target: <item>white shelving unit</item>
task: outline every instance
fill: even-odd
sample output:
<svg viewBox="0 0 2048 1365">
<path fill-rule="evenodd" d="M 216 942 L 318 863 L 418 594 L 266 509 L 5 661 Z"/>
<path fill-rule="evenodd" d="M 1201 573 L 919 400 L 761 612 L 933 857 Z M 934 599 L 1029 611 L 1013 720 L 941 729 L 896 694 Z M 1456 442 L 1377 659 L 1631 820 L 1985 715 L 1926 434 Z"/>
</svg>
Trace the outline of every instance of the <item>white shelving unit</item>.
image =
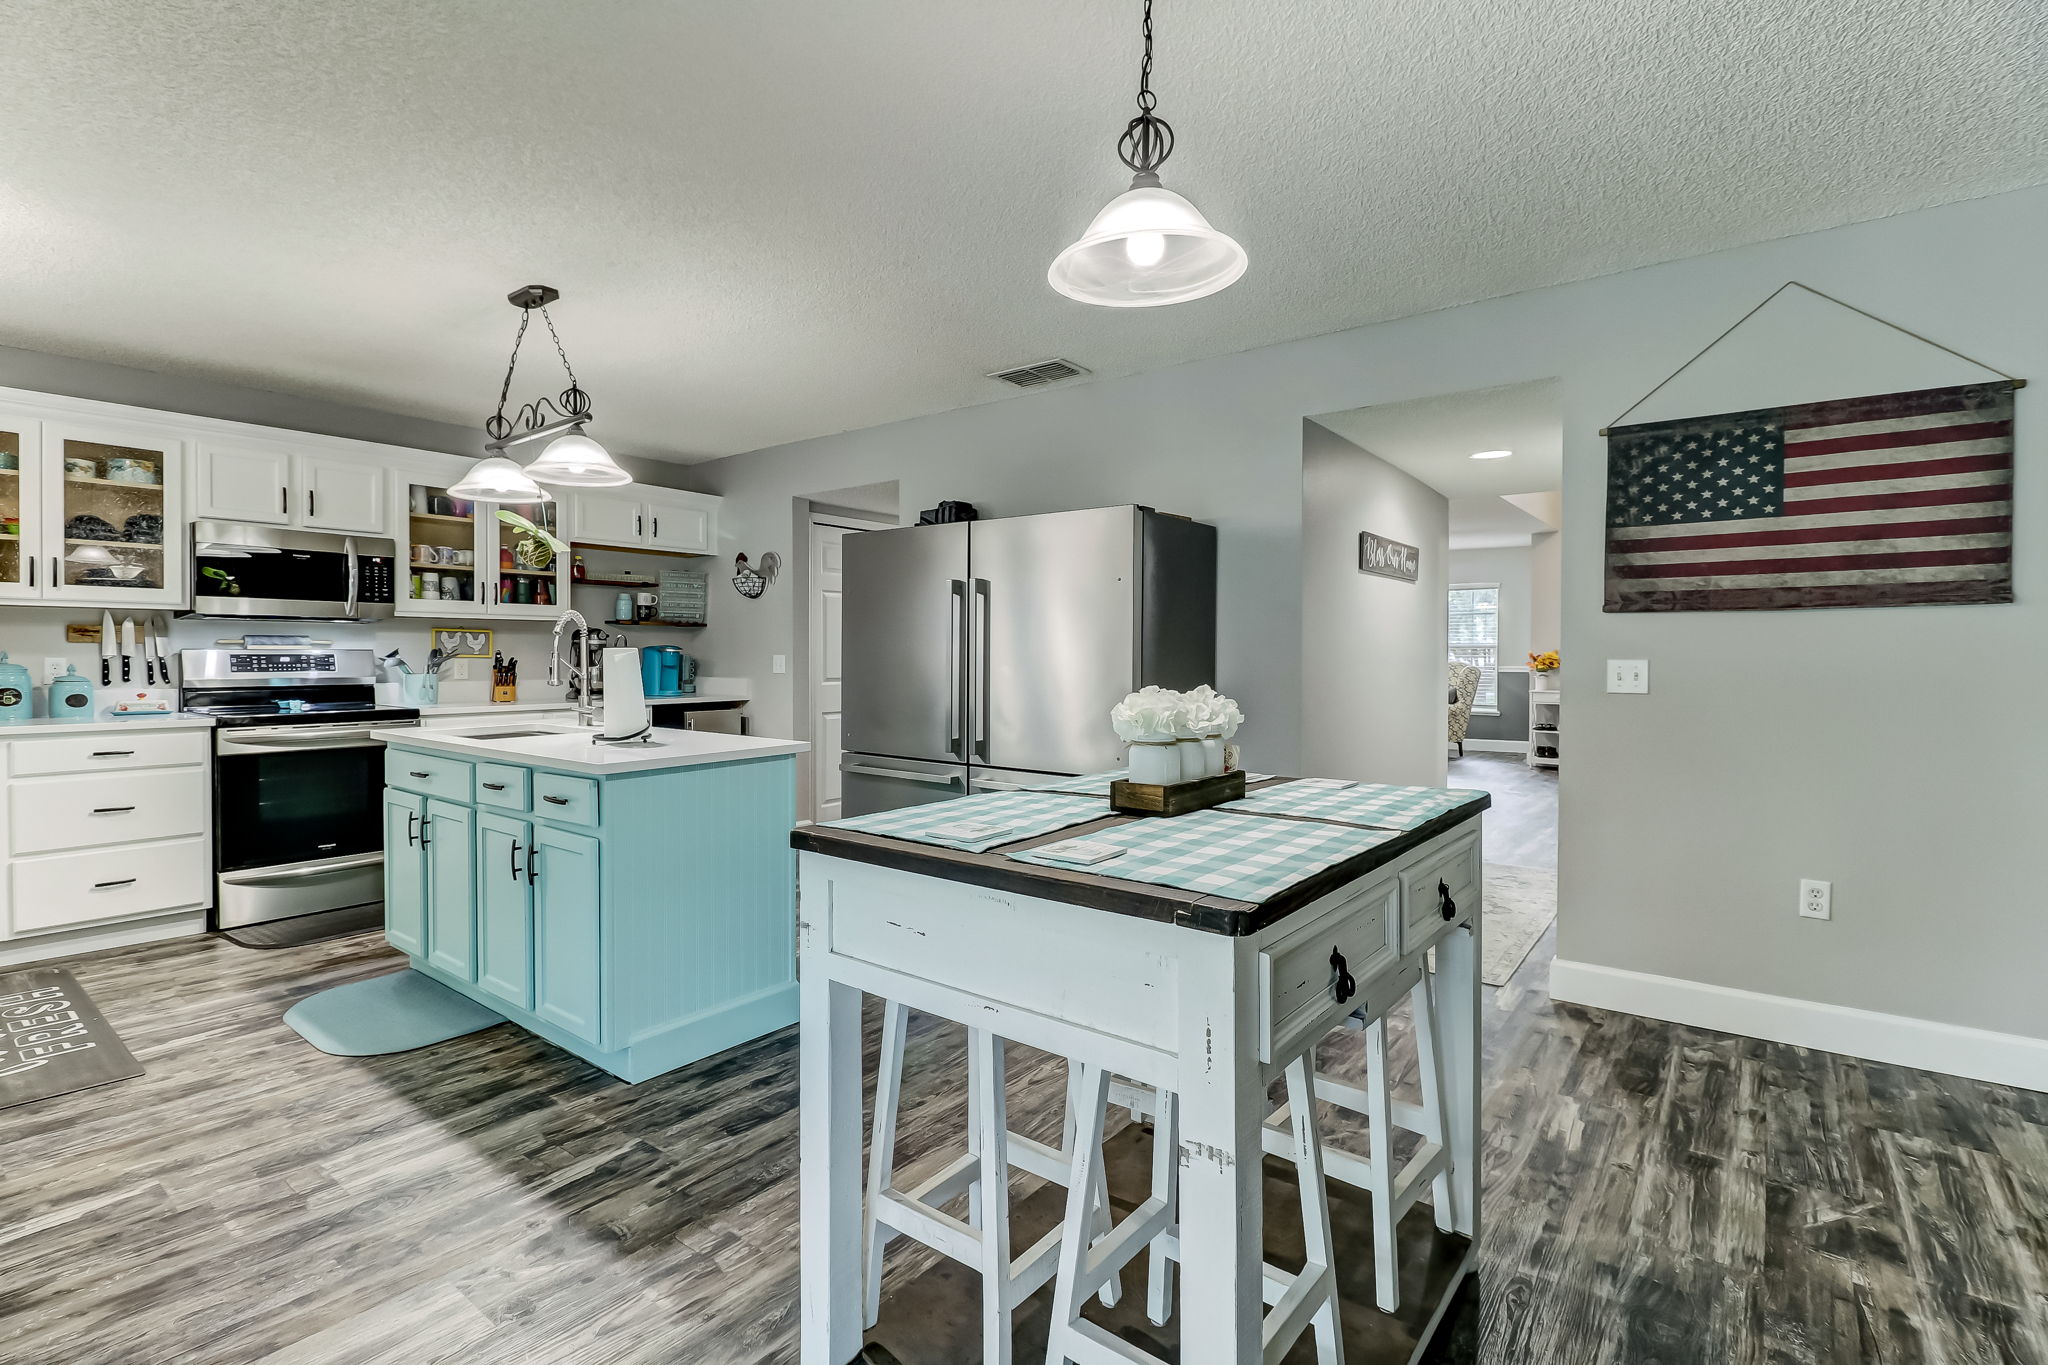
<svg viewBox="0 0 2048 1365">
<path fill-rule="evenodd" d="M 1557 690 L 1532 689 L 1529 695 L 1529 746 L 1526 761 L 1531 767 L 1559 768 L 1561 750 L 1561 693 Z"/>
</svg>

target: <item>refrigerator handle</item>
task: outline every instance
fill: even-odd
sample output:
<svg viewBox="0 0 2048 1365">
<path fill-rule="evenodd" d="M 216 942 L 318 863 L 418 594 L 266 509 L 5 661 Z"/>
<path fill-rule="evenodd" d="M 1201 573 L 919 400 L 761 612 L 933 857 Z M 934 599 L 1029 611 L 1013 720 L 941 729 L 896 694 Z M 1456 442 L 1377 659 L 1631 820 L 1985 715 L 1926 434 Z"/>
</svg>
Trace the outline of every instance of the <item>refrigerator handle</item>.
<svg viewBox="0 0 2048 1365">
<path fill-rule="evenodd" d="M 973 581 L 977 605 L 975 636 L 978 643 L 978 682 L 974 710 L 977 723 L 974 751 L 984 762 L 989 761 L 989 708 L 991 695 L 989 619 L 992 608 L 989 580 L 977 578 Z"/>
<path fill-rule="evenodd" d="M 948 648 L 948 753 L 963 760 L 967 757 L 963 717 L 967 687 L 964 675 L 967 663 L 968 607 L 967 585 L 965 580 L 955 579 L 949 581 L 951 594 Z"/>
</svg>

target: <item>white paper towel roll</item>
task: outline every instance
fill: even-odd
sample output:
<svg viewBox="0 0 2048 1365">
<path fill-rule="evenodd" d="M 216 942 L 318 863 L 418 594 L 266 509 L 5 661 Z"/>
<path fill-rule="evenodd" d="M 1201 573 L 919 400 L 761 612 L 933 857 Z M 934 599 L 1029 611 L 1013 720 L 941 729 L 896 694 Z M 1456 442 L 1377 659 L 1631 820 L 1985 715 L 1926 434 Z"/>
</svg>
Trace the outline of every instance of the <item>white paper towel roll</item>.
<svg viewBox="0 0 2048 1365">
<path fill-rule="evenodd" d="M 649 727 L 649 714 L 644 695 L 638 649 L 629 648 L 608 648 L 603 651 L 603 674 L 605 681 L 602 734 L 605 739 L 626 739 L 644 732 Z"/>
</svg>

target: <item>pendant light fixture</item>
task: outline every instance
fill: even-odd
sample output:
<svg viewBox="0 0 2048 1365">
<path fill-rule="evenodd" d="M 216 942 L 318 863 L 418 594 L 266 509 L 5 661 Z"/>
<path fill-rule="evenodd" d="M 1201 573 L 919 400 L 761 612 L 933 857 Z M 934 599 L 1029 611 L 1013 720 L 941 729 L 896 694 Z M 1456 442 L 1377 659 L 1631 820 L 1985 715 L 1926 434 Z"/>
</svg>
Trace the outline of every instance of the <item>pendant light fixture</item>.
<svg viewBox="0 0 2048 1365">
<path fill-rule="evenodd" d="M 1189 200 L 1162 187 L 1157 171 L 1174 149 L 1174 134 L 1169 124 L 1155 114 L 1156 99 L 1150 87 L 1153 36 L 1152 0 L 1144 0 L 1142 25 L 1144 51 L 1137 102 L 1139 113 L 1131 119 L 1118 143 L 1119 158 L 1135 173 L 1129 190 L 1111 201 L 1094 219 L 1081 238 L 1059 254 L 1048 271 L 1048 282 L 1059 292 L 1078 301 L 1108 307 L 1152 307 L 1188 301 L 1221 291 L 1242 276 L 1248 263 L 1244 249 L 1231 237 L 1214 229 Z"/>
<path fill-rule="evenodd" d="M 488 454 L 448 491 L 450 496 L 484 502 L 537 503 L 553 500 L 541 483 L 583 487 L 610 487 L 632 482 L 600 444 L 583 432 L 592 415 L 590 397 L 579 385 L 546 308 L 561 297 L 559 291 L 549 286 L 531 285 L 511 292 L 507 300 L 522 311 L 496 411 L 483 425 L 491 440 L 484 446 Z M 507 418 L 504 411 L 524 334 L 535 311 L 540 313 L 571 383 L 554 401 L 544 396 L 520 407 L 515 421 Z M 538 459 L 523 470 L 512 457 L 513 449 L 547 441 Z"/>
</svg>

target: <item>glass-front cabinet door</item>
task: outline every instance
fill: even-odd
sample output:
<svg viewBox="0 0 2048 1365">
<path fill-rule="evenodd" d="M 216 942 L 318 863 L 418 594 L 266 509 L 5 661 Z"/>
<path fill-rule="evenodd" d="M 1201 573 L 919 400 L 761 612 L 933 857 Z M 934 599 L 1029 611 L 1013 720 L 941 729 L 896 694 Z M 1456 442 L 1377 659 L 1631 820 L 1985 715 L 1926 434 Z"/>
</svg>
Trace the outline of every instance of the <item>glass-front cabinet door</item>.
<svg viewBox="0 0 2048 1365">
<path fill-rule="evenodd" d="M 408 561 L 407 577 L 398 595 L 398 612 L 407 615 L 532 617 L 551 620 L 568 601 L 568 556 L 556 554 L 547 542 L 496 517 L 499 505 L 455 498 L 445 486 L 413 483 L 406 488 L 404 543 L 400 550 Z M 559 503 L 505 507 L 533 524 L 558 535 Z"/>
<path fill-rule="evenodd" d="M 41 459 L 40 422 L 0 411 L 0 600 L 41 597 L 45 566 L 41 558 Z"/>
<path fill-rule="evenodd" d="M 40 554 L 47 577 L 42 597 L 114 605 L 174 605 L 183 600 L 186 552 L 182 502 L 182 442 L 159 439 L 140 429 L 86 427 L 47 421 L 42 432 L 43 509 Z"/>
<path fill-rule="evenodd" d="M 491 615 L 553 619 L 568 602 L 569 555 L 557 553 L 546 540 L 496 516 L 498 505 L 480 504 L 483 514 L 488 518 L 498 575 L 488 591 Z M 503 508 L 561 540 L 561 502 L 502 506 Z"/>
</svg>

